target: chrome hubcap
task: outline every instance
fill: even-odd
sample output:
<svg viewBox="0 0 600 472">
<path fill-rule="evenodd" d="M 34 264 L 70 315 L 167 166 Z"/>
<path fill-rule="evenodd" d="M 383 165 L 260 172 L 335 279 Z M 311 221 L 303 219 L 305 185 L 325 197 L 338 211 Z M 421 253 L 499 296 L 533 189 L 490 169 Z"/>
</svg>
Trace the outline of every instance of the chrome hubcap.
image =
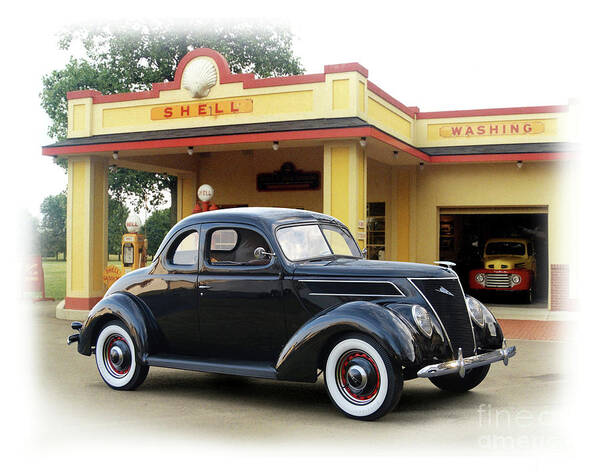
<svg viewBox="0 0 600 472">
<path fill-rule="evenodd" d="M 122 363 L 123 359 L 123 353 L 121 349 L 117 346 L 113 346 L 110 351 L 110 356 L 112 363 L 116 365 L 120 365 Z"/>
<path fill-rule="evenodd" d="M 132 362 L 131 351 L 127 342 L 121 335 L 112 335 L 105 341 L 103 352 L 104 364 L 111 375 L 117 378 L 123 377 L 127 375 L 131 367 Z"/>
<path fill-rule="evenodd" d="M 336 382 L 339 390 L 347 400 L 354 404 L 365 405 L 371 402 L 377 396 L 380 386 L 380 376 L 379 371 L 375 362 L 368 354 L 362 351 L 354 350 L 356 351 L 350 351 L 341 356 L 336 367 Z"/>
<path fill-rule="evenodd" d="M 361 391 L 365 387 L 367 383 L 367 374 L 364 368 L 358 365 L 353 365 L 347 370 L 346 378 L 348 385 L 353 392 L 357 393 Z"/>
</svg>

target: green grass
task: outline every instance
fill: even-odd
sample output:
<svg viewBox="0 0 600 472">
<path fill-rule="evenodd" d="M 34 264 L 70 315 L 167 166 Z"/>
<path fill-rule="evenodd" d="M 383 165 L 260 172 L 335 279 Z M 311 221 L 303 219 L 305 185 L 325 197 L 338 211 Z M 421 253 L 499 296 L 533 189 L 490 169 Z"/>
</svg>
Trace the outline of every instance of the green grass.
<svg viewBox="0 0 600 472">
<path fill-rule="evenodd" d="M 57 261 L 51 258 L 52 259 L 44 259 L 42 263 L 44 272 L 46 296 L 60 300 L 65 298 L 66 290 L 66 261 Z M 118 260 L 118 255 L 110 255 L 108 261 L 109 264 L 117 265 L 120 266 L 121 264 Z M 150 260 L 148 260 L 148 264 L 150 264 Z"/>
<path fill-rule="evenodd" d="M 44 273 L 45 287 L 46 293 L 46 297 L 51 297 L 57 300 L 63 299 L 65 297 L 66 289 L 66 261 L 45 260 L 42 262 Z"/>
</svg>

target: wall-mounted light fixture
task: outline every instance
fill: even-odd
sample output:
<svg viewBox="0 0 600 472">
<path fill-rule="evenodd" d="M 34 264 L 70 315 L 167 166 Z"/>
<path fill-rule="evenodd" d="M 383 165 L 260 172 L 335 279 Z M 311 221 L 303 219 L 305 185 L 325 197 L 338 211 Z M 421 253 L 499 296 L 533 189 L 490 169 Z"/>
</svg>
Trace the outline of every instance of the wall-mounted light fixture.
<svg viewBox="0 0 600 472">
<path fill-rule="evenodd" d="M 523 161 L 522 160 L 518 160 L 516 163 L 516 164 L 519 169 L 522 168 L 523 165 Z"/>
<path fill-rule="evenodd" d="M 272 146 L 273 150 L 276 151 L 279 149 L 279 141 L 273 141 Z"/>
<path fill-rule="evenodd" d="M 419 170 L 422 171 L 423 171 L 425 166 L 424 162 L 420 162 L 419 165 Z"/>
<path fill-rule="evenodd" d="M 118 160 L 118 151 L 113 151 L 112 156 L 114 160 Z"/>
<path fill-rule="evenodd" d="M 367 143 L 366 137 L 361 137 L 359 142 L 360 142 L 361 147 L 365 148 Z"/>
<path fill-rule="evenodd" d="M 187 152 L 189 156 L 192 156 L 194 152 L 193 146 L 189 146 L 187 149 Z"/>
<path fill-rule="evenodd" d="M 399 151 L 395 150 L 393 152 L 393 157 L 396 161 L 399 157 L 398 152 Z"/>
</svg>

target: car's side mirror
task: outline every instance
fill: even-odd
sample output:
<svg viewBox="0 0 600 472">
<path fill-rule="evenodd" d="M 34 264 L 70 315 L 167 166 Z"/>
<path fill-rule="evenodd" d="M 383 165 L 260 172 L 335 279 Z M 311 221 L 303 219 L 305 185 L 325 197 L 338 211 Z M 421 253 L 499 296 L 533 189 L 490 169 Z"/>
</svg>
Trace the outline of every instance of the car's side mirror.
<svg viewBox="0 0 600 472">
<path fill-rule="evenodd" d="M 364 259 L 368 258 L 367 257 L 367 248 L 363 248 L 361 251 L 361 253 Z"/>
<path fill-rule="evenodd" d="M 263 259 L 268 256 L 269 257 L 275 257 L 276 255 L 275 253 L 271 253 L 267 252 L 264 248 L 260 247 L 257 247 L 254 251 L 254 257 L 258 259 Z"/>
</svg>

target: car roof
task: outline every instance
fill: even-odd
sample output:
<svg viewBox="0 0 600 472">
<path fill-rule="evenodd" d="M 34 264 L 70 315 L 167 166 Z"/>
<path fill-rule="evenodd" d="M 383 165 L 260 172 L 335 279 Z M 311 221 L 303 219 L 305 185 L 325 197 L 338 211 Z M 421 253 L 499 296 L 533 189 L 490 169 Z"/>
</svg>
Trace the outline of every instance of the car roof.
<svg viewBox="0 0 600 472">
<path fill-rule="evenodd" d="M 160 254 L 171 237 L 181 229 L 193 225 L 207 223 L 229 223 L 233 224 L 237 223 L 253 225 L 261 229 L 267 234 L 272 233 L 276 227 L 286 224 L 309 223 L 325 222 L 340 225 L 344 225 L 339 220 L 331 216 L 316 212 L 304 210 L 274 207 L 241 207 L 237 208 L 216 210 L 193 214 L 183 219 L 174 225 L 163 239 L 156 253 Z"/>
<path fill-rule="evenodd" d="M 193 224 L 197 224 L 213 222 L 224 223 L 243 223 L 273 227 L 288 223 L 303 222 L 309 222 L 324 221 L 338 224 L 342 223 L 333 217 L 316 212 L 304 210 L 274 207 L 238 207 L 240 208 L 223 209 L 193 214 L 178 222 L 176 226 L 184 227 Z"/>
<path fill-rule="evenodd" d="M 525 238 L 505 237 L 507 238 L 491 238 L 486 241 L 486 244 L 492 242 L 515 242 L 526 243 L 530 241 L 529 239 Z"/>
</svg>

